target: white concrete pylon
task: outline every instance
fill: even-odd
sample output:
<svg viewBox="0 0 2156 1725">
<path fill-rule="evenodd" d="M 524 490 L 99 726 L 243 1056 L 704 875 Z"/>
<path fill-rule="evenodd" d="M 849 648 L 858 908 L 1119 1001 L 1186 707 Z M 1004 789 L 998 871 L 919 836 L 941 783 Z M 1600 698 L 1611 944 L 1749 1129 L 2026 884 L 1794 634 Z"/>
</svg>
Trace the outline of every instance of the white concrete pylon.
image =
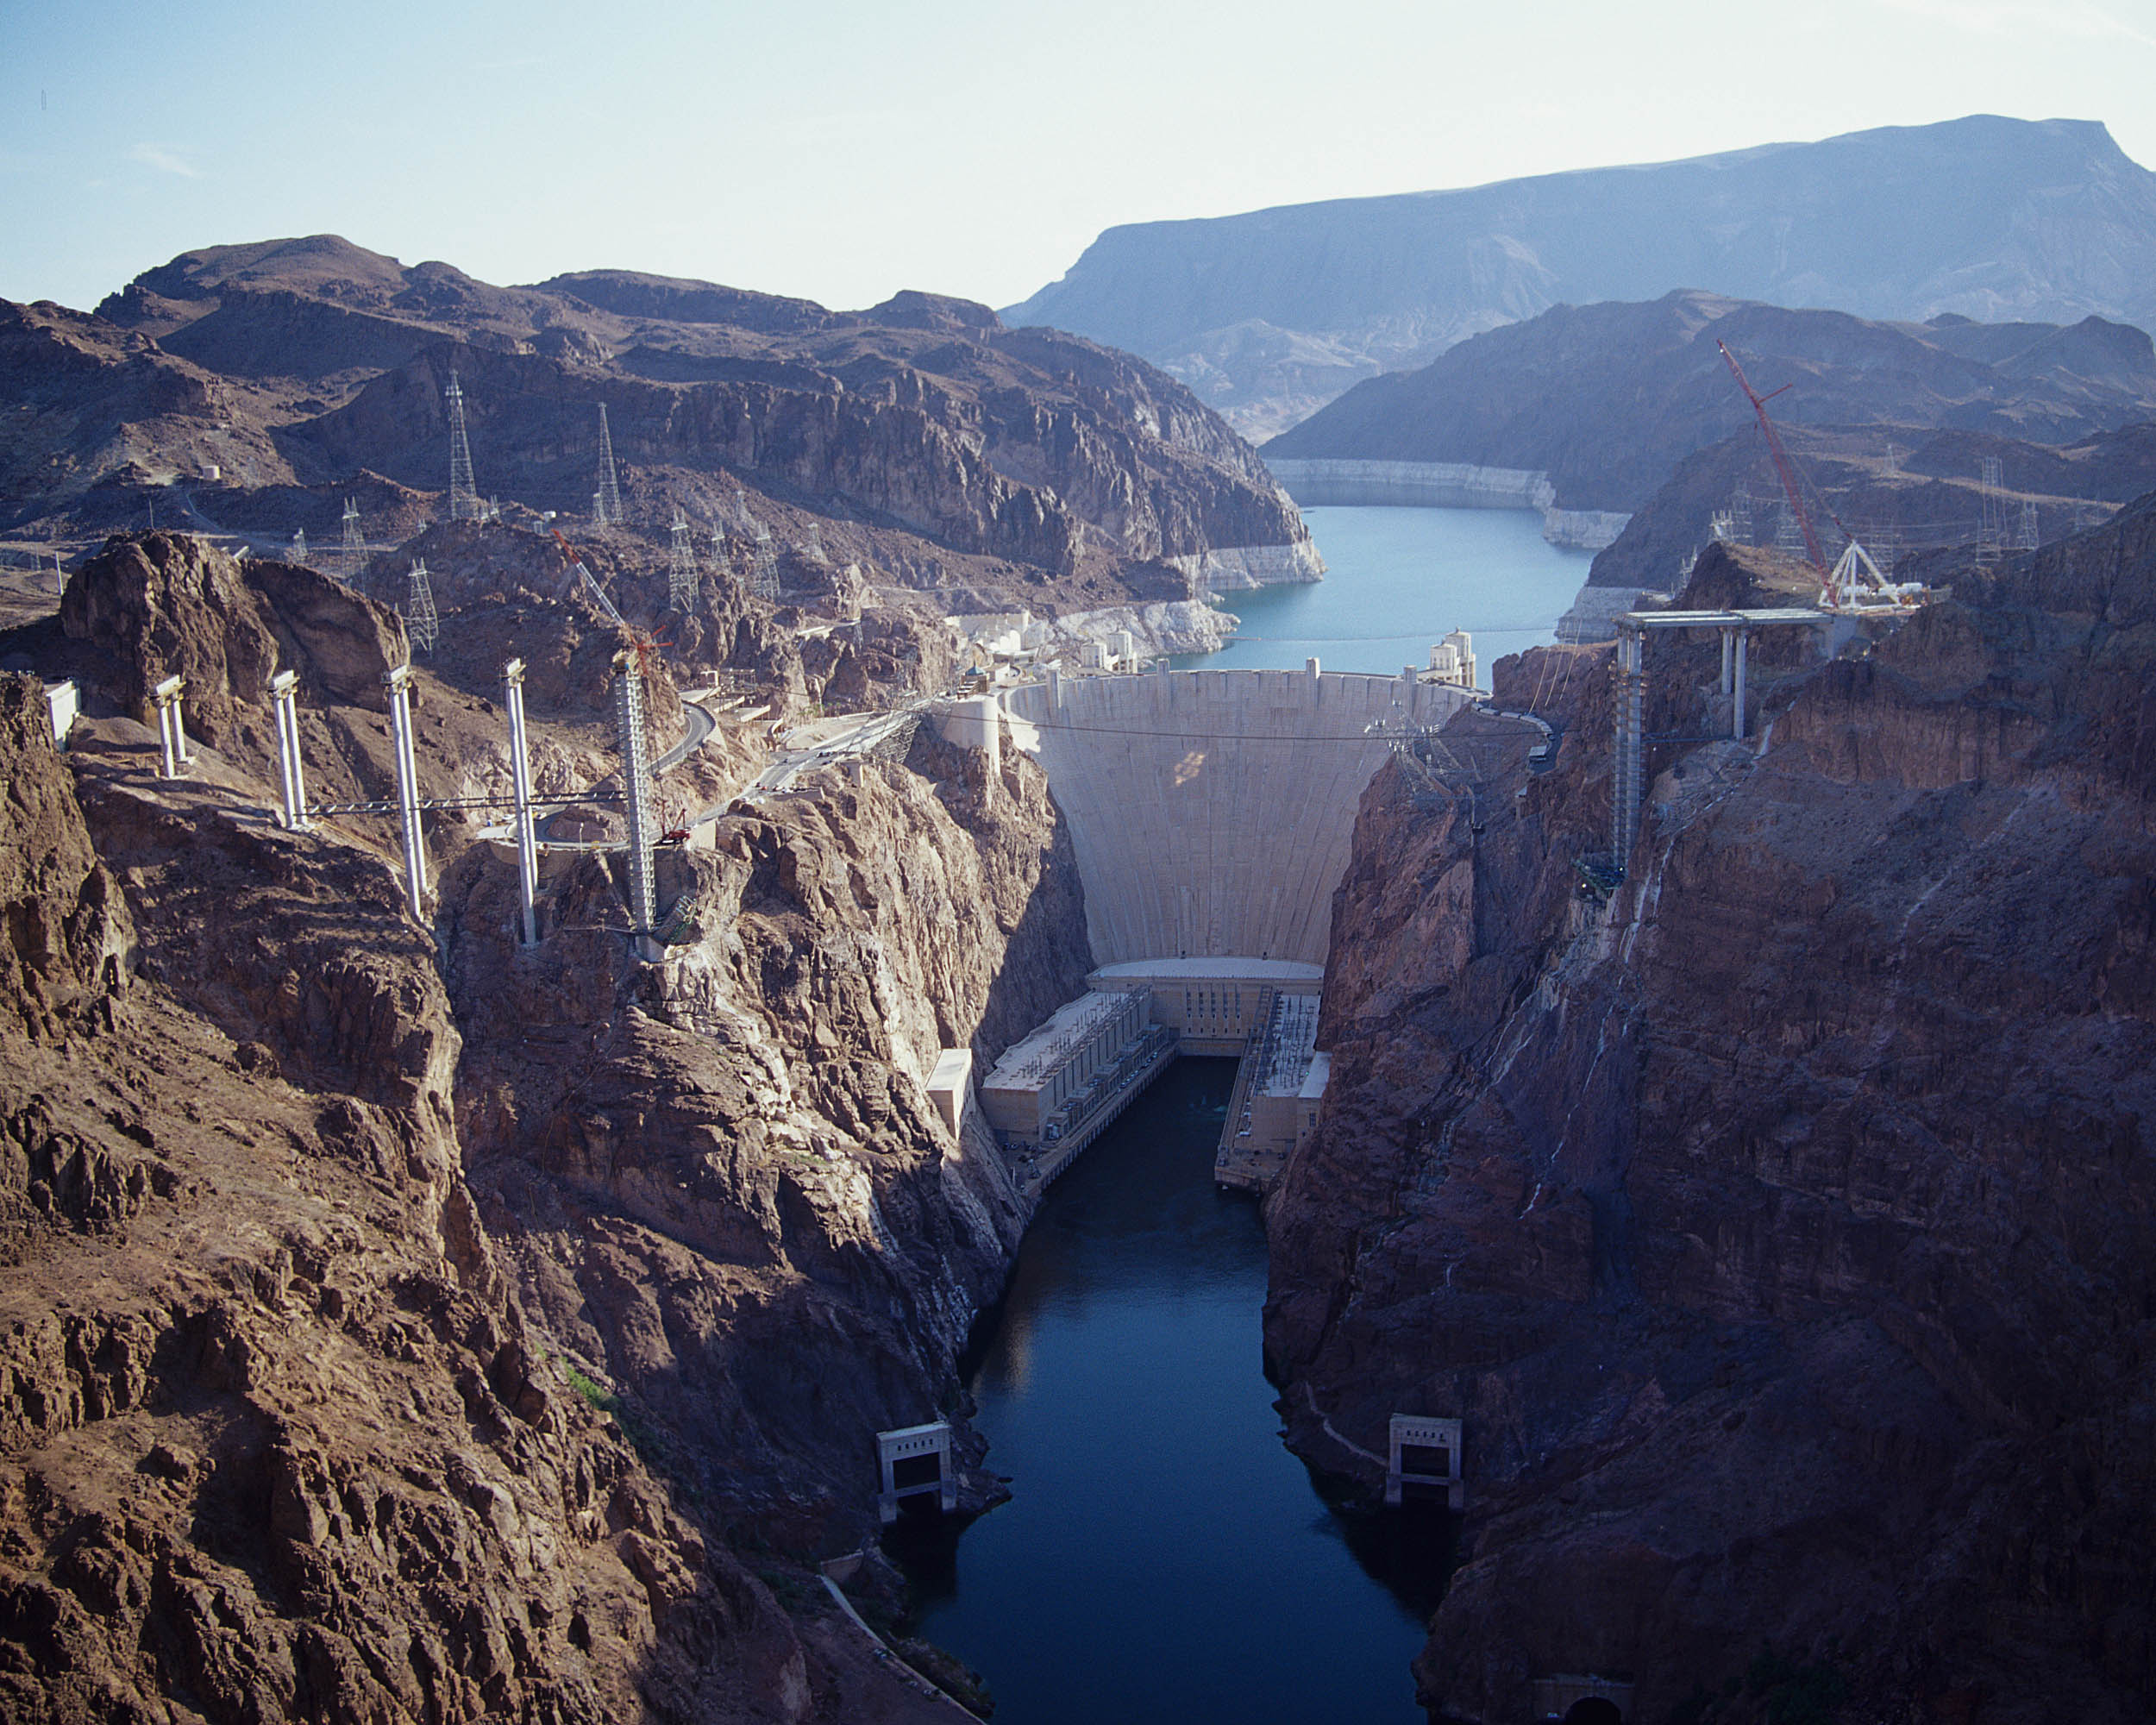
<svg viewBox="0 0 2156 1725">
<path fill-rule="evenodd" d="M 302 830 L 308 825 L 296 700 L 297 673 L 287 669 L 273 675 L 269 686 L 277 727 L 285 824 L 288 830 Z"/>
<path fill-rule="evenodd" d="M 408 663 L 385 673 L 383 679 L 390 692 L 391 713 L 398 777 L 398 788 L 409 909 L 416 919 L 425 920 L 426 866 L 420 815 L 411 702 L 411 667 Z"/>
<path fill-rule="evenodd" d="M 521 659 L 512 659 L 505 668 L 505 704 L 509 716 L 513 792 L 515 799 L 514 827 L 517 840 L 523 944 L 536 944 L 536 895 L 537 882 L 537 856 L 531 802 L 531 788 L 523 687 L 525 665 Z"/>
<path fill-rule="evenodd" d="M 1733 738 L 1742 738 L 1745 733 L 1745 714 L 1747 687 L 1748 631 L 1739 628 L 1735 632 L 1733 702 Z"/>
<path fill-rule="evenodd" d="M 163 681 L 152 691 L 151 700 L 157 712 L 160 744 L 162 776 L 167 779 L 178 779 L 191 760 L 185 743 L 182 704 L 185 680 L 176 674 Z"/>
</svg>

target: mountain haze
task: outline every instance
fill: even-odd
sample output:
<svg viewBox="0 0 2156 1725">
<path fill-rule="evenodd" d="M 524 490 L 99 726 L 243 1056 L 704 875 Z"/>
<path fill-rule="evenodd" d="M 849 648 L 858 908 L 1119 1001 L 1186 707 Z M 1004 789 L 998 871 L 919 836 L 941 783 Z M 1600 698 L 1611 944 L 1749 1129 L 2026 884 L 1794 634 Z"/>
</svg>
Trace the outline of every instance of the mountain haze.
<svg viewBox="0 0 2156 1725">
<path fill-rule="evenodd" d="M 2100 122 L 1975 116 L 1930 126 L 1872 129 L 1811 143 L 1779 143 L 1664 164 L 1578 171 L 1463 189 L 1286 206 L 1220 218 L 1134 224 L 1105 231 L 1063 277 L 1005 312 L 1012 324 L 1047 323 L 1145 355 L 1183 380 L 1249 436 L 1282 431 L 1363 377 L 1425 363 L 1464 337 L 1567 303 L 1648 299 L 1683 286 L 1796 307 L 1831 306 L 1871 318 L 2078 321 L 2090 314 L 2145 325 L 2156 319 L 2156 176 L 2126 157 Z"/>
</svg>

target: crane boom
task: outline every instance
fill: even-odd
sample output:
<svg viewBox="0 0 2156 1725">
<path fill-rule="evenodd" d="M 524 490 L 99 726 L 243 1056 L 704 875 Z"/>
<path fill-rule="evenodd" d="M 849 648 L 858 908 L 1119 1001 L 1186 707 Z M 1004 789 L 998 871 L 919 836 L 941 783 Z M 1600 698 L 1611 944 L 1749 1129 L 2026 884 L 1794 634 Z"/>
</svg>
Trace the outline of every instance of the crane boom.
<svg viewBox="0 0 2156 1725">
<path fill-rule="evenodd" d="M 1822 578 L 1827 574 L 1827 566 L 1809 515 L 1802 501 L 1793 467 L 1765 406 L 1765 400 L 1750 385 L 1736 358 L 1725 343 L 1718 340 L 1717 346 L 1753 409 L 1762 430 L 1774 466 L 1789 505 L 1800 526 L 1811 563 Z"/>
<path fill-rule="evenodd" d="M 557 529 L 553 533 L 564 556 L 573 566 L 604 614 L 625 633 L 635 633 L 598 581 Z"/>
</svg>

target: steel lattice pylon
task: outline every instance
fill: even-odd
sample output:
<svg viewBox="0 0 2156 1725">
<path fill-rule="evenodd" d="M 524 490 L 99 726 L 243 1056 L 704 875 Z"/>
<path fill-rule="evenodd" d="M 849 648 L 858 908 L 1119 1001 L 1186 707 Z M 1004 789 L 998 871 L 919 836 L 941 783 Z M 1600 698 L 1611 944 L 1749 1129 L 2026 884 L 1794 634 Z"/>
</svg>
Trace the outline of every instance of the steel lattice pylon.
<svg viewBox="0 0 2156 1725">
<path fill-rule="evenodd" d="M 342 536 L 340 552 L 340 576 L 348 585 L 357 588 L 365 574 L 366 552 L 360 524 L 360 516 L 355 499 L 347 499 L 342 520 Z"/>
<path fill-rule="evenodd" d="M 686 612 L 693 606 L 697 597 L 698 573 L 690 524 L 677 508 L 674 516 L 669 574 L 669 605 Z"/>
<path fill-rule="evenodd" d="M 595 495 L 594 515 L 599 525 L 619 525 L 624 517 L 606 406 L 603 402 L 599 405 L 599 486 Z"/>
<path fill-rule="evenodd" d="M 404 612 L 410 642 L 414 651 L 430 654 L 439 638 L 439 621 L 431 592 L 430 579 L 423 559 L 413 564 L 410 572 L 408 598 Z"/>
<path fill-rule="evenodd" d="M 461 381 L 453 370 L 446 394 L 451 445 L 450 455 L 449 517 L 452 521 L 478 521 L 482 512 L 474 481 Z"/>
</svg>

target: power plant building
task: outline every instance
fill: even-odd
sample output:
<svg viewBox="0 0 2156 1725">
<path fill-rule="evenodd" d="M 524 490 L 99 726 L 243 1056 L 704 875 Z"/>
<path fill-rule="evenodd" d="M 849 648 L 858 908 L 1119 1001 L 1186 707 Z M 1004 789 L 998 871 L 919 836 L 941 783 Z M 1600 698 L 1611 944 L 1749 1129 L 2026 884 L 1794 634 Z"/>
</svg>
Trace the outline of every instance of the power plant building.
<svg viewBox="0 0 2156 1725">
<path fill-rule="evenodd" d="M 1054 1141 L 1087 1119 L 1094 1102 L 1106 1102 L 1120 1086 L 1117 1076 L 1126 1057 L 1154 1038 L 1150 1018 L 1151 990 L 1138 986 L 1109 992 L 1091 991 L 1068 1003 L 1021 1042 L 1008 1049 L 979 1087 L 980 1102 L 990 1125 L 1009 1142 L 1033 1146 Z"/>
</svg>

